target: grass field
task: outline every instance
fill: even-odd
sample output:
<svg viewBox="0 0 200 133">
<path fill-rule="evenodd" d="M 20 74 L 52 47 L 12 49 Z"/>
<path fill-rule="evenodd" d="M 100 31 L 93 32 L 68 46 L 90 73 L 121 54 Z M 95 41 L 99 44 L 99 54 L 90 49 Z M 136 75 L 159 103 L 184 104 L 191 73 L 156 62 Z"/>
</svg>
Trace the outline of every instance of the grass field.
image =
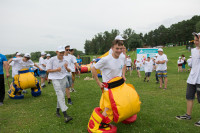
<svg viewBox="0 0 200 133">
<path fill-rule="evenodd" d="M 82 74 L 80 79 L 76 77 L 75 86 L 76 92 L 70 94 L 74 105 L 69 106 L 68 113 L 74 119 L 65 125 L 63 117 L 58 119 L 55 114 L 56 108 L 56 96 L 52 85 L 48 85 L 44 88 L 40 97 L 32 97 L 29 89 L 23 100 L 10 100 L 6 94 L 4 105 L 0 107 L 0 133 L 12 133 L 16 132 L 23 133 L 29 132 L 38 133 L 83 133 L 87 132 L 87 127 L 88 121 L 94 108 L 99 106 L 99 102 L 101 94 L 101 91 L 94 80 L 88 81 L 84 81 L 83 79 L 92 74 L 88 73 L 86 74 Z M 138 114 L 137 122 L 127 125 L 120 123 L 116 124 L 112 123 L 118 127 L 118 133 L 172 133 L 176 132 L 183 133 L 200 133 L 200 128 L 193 125 L 196 121 L 200 120 L 199 105 L 195 99 L 192 116 L 192 120 L 177 120 L 174 116 L 184 114 L 186 110 L 186 102 L 185 98 L 186 88 L 186 82 L 189 72 L 177 73 L 177 62 L 178 58 L 181 54 L 185 54 L 187 59 L 190 54 L 183 45 L 182 47 L 165 48 L 163 52 L 167 54 L 169 60 L 168 65 L 168 90 L 158 89 L 159 85 L 155 83 L 155 72 L 152 73 L 149 83 L 143 82 L 144 72 L 141 72 L 142 78 L 138 78 L 136 75 L 136 71 L 133 71 L 132 76 L 127 75 L 127 79 L 126 83 L 130 83 L 134 85 L 140 97 L 142 103 L 141 106 L 141 110 Z M 129 52 L 128 54 L 135 58 L 135 53 Z M 6 87 L 6 92 L 8 89 L 7 82 L 5 79 Z M 8 80 L 11 82 L 11 78 Z"/>
</svg>

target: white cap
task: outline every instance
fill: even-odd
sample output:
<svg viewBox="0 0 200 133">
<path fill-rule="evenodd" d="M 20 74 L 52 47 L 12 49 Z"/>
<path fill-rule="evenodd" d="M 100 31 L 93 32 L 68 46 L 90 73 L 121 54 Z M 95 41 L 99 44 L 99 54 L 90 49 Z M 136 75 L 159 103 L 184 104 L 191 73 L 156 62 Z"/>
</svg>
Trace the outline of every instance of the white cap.
<svg viewBox="0 0 200 133">
<path fill-rule="evenodd" d="M 192 58 L 192 56 L 189 57 Z"/>
<path fill-rule="evenodd" d="M 124 37 L 123 39 L 121 35 L 119 35 L 115 37 L 115 40 L 125 40 Z"/>
<path fill-rule="evenodd" d="M 158 56 L 157 52 L 155 56 Z"/>
<path fill-rule="evenodd" d="M 179 59 L 181 58 L 180 56 Z"/>
<path fill-rule="evenodd" d="M 25 53 L 24 57 L 31 58 L 31 57 L 30 53 Z"/>
<path fill-rule="evenodd" d="M 96 61 L 94 58 L 93 61 Z"/>
<path fill-rule="evenodd" d="M 128 56 L 130 56 L 129 54 Z"/>
<path fill-rule="evenodd" d="M 65 52 L 65 47 L 63 46 L 59 46 L 57 49 L 58 52 Z"/>
<path fill-rule="evenodd" d="M 22 54 L 19 52 L 15 55 L 20 56 Z"/>
<path fill-rule="evenodd" d="M 43 55 L 47 55 L 46 54 L 45 52 L 41 52 L 42 57 Z"/>
<path fill-rule="evenodd" d="M 195 36 L 200 36 L 200 31 L 199 33 L 193 32 L 192 34 Z"/>
<path fill-rule="evenodd" d="M 139 61 L 139 59 L 136 60 Z"/>
<path fill-rule="evenodd" d="M 45 55 L 48 56 L 52 56 L 49 54 Z"/>
<path fill-rule="evenodd" d="M 157 50 L 163 52 L 163 50 L 164 49 L 160 48 Z"/>
<path fill-rule="evenodd" d="M 153 58 L 156 60 L 156 57 Z"/>
</svg>

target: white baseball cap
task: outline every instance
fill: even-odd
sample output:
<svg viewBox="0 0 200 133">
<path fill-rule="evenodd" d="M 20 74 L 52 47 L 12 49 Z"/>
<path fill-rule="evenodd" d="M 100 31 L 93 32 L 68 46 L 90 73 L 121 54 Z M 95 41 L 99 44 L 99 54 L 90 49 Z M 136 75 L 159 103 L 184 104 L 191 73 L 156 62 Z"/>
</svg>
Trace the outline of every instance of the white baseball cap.
<svg viewBox="0 0 200 133">
<path fill-rule="evenodd" d="M 189 57 L 192 58 L 192 56 Z"/>
<path fill-rule="evenodd" d="M 15 55 L 20 56 L 22 54 L 19 52 Z"/>
<path fill-rule="evenodd" d="M 179 59 L 181 58 L 180 56 Z"/>
<path fill-rule="evenodd" d="M 24 57 L 31 58 L 31 57 L 30 53 L 25 53 Z"/>
<path fill-rule="evenodd" d="M 63 46 L 59 46 L 57 49 L 58 52 L 65 52 L 65 47 Z"/>
<path fill-rule="evenodd" d="M 123 36 L 119 35 L 115 37 L 115 40 L 122 40 L 122 41 L 126 39 L 122 38 L 122 37 Z"/>
<path fill-rule="evenodd" d="M 42 57 L 43 55 L 47 55 L 46 54 L 45 52 L 41 52 Z"/>
<path fill-rule="evenodd" d="M 96 61 L 94 58 L 93 61 Z"/>
<path fill-rule="evenodd" d="M 160 48 L 157 50 L 163 52 L 163 50 L 164 49 Z"/>
<path fill-rule="evenodd" d="M 52 56 L 49 54 L 45 55 L 48 56 Z"/>
<path fill-rule="evenodd" d="M 195 36 L 200 36 L 200 31 L 199 33 L 193 32 L 192 34 Z"/>
<path fill-rule="evenodd" d="M 157 52 L 155 56 L 158 56 Z"/>
<path fill-rule="evenodd" d="M 137 61 L 140 61 L 138 58 Z"/>
</svg>

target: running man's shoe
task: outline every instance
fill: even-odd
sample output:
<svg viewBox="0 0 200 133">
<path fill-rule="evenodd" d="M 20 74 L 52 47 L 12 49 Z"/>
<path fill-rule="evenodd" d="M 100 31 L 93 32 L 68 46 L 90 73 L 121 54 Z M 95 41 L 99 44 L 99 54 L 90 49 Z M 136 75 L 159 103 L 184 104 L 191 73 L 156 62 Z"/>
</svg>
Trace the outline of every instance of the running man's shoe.
<svg viewBox="0 0 200 133">
<path fill-rule="evenodd" d="M 200 128 L 200 121 L 199 121 L 195 123 L 195 126 L 199 126 Z"/>
<path fill-rule="evenodd" d="M 182 116 L 176 116 L 177 119 L 182 120 L 191 120 L 191 116 L 186 114 Z"/>
<path fill-rule="evenodd" d="M 65 118 L 65 123 L 66 123 L 73 119 L 72 117 L 68 116 L 66 117 Z"/>
</svg>

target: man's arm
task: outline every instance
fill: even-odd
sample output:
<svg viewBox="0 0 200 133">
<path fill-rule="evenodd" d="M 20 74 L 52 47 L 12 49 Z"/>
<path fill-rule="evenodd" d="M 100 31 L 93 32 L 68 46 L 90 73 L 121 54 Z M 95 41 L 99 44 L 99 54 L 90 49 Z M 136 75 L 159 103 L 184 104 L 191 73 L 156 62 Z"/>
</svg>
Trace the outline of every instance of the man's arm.
<svg viewBox="0 0 200 133">
<path fill-rule="evenodd" d="M 71 72 L 71 70 L 72 69 L 68 68 L 68 64 L 64 64 L 65 69 L 69 72 Z"/>
<path fill-rule="evenodd" d="M 8 78 L 10 76 L 9 71 L 9 66 L 8 68 L 9 65 L 7 61 L 3 61 L 3 63 L 6 73 L 6 77 Z"/>
<path fill-rule="evenodd" d="M 100 79 L 99 81 L 97 74 L 97 70 L 96 72 L 97 69 L 93 66 L 91 69 L 93 76 L 95 79 L 100 88 L 103 88 L 104 86 L 102 82 L 100 82 Z"/>
<path fill-rule="evenodd" d="M 47 73 L 56 72 L 60 72 L 61 70 L 60 66 L 59 68 L 55 69 L 49 69 L 48 68 Z"/>
<path fill-rule="evenodd" d="M 34 66 L 38 68 L 39 68 L 40 71 L 44 70 L 43 69 L 39 67 L 35 62 L 34 65 Z"/>
<path fill-rule="evenodd" d="M 125 64 L 122 70 L 122 78 L 126 81 L 125 75 L 126 71 L 126 66 Z"/>
</svg>

